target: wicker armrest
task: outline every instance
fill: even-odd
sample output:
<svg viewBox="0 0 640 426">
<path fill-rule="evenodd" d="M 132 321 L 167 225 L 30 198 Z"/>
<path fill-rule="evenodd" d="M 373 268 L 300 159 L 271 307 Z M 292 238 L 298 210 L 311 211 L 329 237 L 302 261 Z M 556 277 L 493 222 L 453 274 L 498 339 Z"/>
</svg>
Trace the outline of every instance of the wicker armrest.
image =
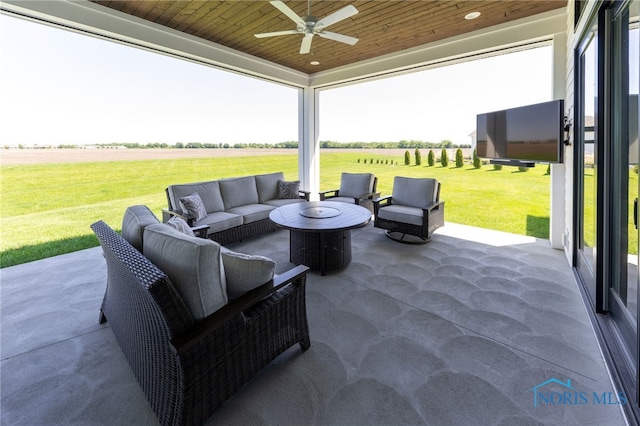
<svg viewBox="0 0 640 426">
<path fill-rule="evenodd" d="M 183 334 L 176 336 L 172 339 L 172 344 L 177 354 L 184 353 L 203 339 L 213 333 L 220 326 L 226 322 L 282 288 L 298 281 L 307 274 L 310 269 L 302 264 L 289 270 L 282 274 L 275 276 L 274 279 L 248 292 L 242 296 L 232 301 L 200 322 Z"/>
<path fill-rule="evenodd" d="M 206 224 L 202 225 L 196 226 L 195 227 L 191 227 L 191 229 L 195 235 L 196 236 L 200 238 L 207 238 L 210 225 Z"/>
<path fill-rule="evenodd" d="M 184 213 L 165 208 L 163 209 L 162 210 L 162 220 L 164 224 L 174 216 L 180 217 L 186 221 L 188 219 L 182 214 Z"/>
<path fill-rule="evenodd" d="M 331 190 L 323 191 L 319 192 L 320 200 L 322 201 L 328 198 L 331 198 L 339 196 L 339 189 L 333 189 Z M 330 195 L 328 195 L 332 193 L 334 194 Z"/>
<path fill-rule="evenodd" d="M 310 191 L 300 190 L 299 191 L 299 197 L 308 201 L 310 200 Z"/>
<path fill-rule="evenodd" d="M 189 226 L 193 227 L 194 219 L 194 218 L 184 214 L 184 213 L 180 211 L 170 210 L 172 209 L 164 208 L 166 209 L 162 209 L 163 219 L 163 223 L 166 223 L 172 216 L 176 216 L 181 218 L 185 220 L 189 225 Z"/>
<path fill-rule="evenodd" d="M 440 201 L 438 202 L 433 202 L 429 204 L 426 208 L 423 208 L 423 210 L 425 214 L 429 214 L 436 210 L 441 209 L 439 208 L 444 207 L 444 201 Z"/>
<path fill-rule="evenodd" d="M 364 200 L 368 199 L 372 200 L 380 197 L 380 193 L 378 192 L 369 192 L 371 193 L 366 193 L 353 198 L 355 198 L 359 200 Z"/>
<path fill-rule="evenodd" d="M 374 198 L 373 201 L 374 205 L 381 207 L 392 204 L 392 197 L 393 196 L 389 195 L 384 197 Z"/>
<path fill-rule="evenodd" d="M 194 234 L 198 237 L 203 238 L 207 238 L 208 232 L 210 225 L 206 224 L 197 226 L 193 226 L 193 219 L 186 216 L 181 212 L 174 211 L 169 209 L 162 209 L 163 219 L 163 223 L 166 223 L 172 217 L 179 217 L 186 221 L 189 225 Z"/>
</svg>

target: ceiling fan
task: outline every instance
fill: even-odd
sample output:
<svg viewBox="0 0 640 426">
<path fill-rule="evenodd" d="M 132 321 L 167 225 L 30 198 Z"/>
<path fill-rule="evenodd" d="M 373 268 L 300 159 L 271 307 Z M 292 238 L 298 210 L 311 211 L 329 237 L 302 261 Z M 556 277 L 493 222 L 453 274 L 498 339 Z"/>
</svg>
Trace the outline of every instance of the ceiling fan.
<svg viewBox="0 0 640 426">
<path fill-rule="evenodd" d="M 322 19 L 319 19 L 311 15 L 311 1 L 308 2 L 308 14 L 304 17 L 299 16 L 290 8 L 286 4 L 279 0 L 270 1 L 270 3 L 297 24 L 297 28 L 293 30 L 280 31 L 265 33 L 255 34 L 255 37 L 262 38 L 293 34 L 304 34 L 300 49 L 300 54 L 306 54 L 310 52 L 312 39 L 314 35 L 318 35 L 324 38 L 348 44 L 353 46 L 358 40 L 358 38 L 353 37 L 331 32 L 325 30 L 325 28 L 331 25 L 357 14 L 358 10 L 352 5 L 347 6 L 329 15 Z"/>
</svg>

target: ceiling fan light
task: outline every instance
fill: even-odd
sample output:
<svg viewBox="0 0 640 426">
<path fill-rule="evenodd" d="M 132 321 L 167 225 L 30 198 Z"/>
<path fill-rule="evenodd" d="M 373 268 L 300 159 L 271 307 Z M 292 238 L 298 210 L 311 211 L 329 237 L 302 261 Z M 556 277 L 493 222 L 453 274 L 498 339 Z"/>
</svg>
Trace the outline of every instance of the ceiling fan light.
<svg viewBox="0 0 640 426">
<path fill-rule="evenodd" d="M 478 18 L 481 14 L 481 12 L 476 11 L 474 12 L 468 13 L 465 17 L 466 20 L 472 20 Z"/>
<path fill-rule="evenodd" d="M 320 64 L 320 62 L 318 61 L 312 61 L 311 60 L 310 65 L 312 65 L 316 66 Z"/>
</svg>

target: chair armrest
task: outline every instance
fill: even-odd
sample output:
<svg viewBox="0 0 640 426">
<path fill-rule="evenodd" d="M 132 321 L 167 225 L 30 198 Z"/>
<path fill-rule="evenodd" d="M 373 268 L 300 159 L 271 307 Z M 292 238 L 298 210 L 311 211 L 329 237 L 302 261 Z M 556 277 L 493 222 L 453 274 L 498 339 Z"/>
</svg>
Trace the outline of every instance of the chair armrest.
<svg viewBox="0 0 640 426">
<path fill-rule="evenodd" d="M 322 201 L 328 198 L 331 198 L 339 196 L 339 189 L 334 189 L 330 190 L 324 191 L 319 192 L 320 200 L 321 201 Z"/>
<path fill-rule="evenodd" d="M 309 268 L 303 265 L 300 265 L 274 277 L 274 279 L 246 293 L 205 318 L 183 334 L 174 337 L 171 342 L 176 353 L 180 354 L 184 353 L 204 339 L 229 320 L 240 314 L 257 303 L 290 284 L 294 284 L 307 274 Z"/>
<path fill-rule="evenodd" d="M 357 199 L 355 200 L 364 200 L 368 199 L 372 200 L 380 197 L 380 193 L 378 192 L 369 192 L 371 193 L 366 193 L 353 198 Z"/>
<path fill-rule="evenodd" d="M 174 216 L 179 217 L 186 221 L 189 225 L 194 234 L 198 237 L 203 238 L 207 238 L 208 230 L 211 226 L 207 224 L 197 226 L 193 226 L 193 219 L 186 216 L 181 212 L 174 211 L 169 209 L 162 209 L 162 215 L 163 223 L 165 223 Z"/>
<path fill-rule="evenodd" d="M 310 191 L 299 190 L 299 197 L 308 201 L 310 200 Z"/>
<path fill-rule="evenodd" d="M 166 208 L 162 209 L 163 221 L 163 223 L 166 223 L 172 216 L 176 216 L 181 218 L 185 220 L 189 225 L 189 226 L 193 228 L 194 218 L 186 215 L 182 212 L 177 211 Z"/>
<path fill-rule="evenodd" d="M 392 197 L 393 196 L 389 195 L 388 196 L 376 198 L 373 199 L 373 203 L 379 207 L 381 207 L 392 204 Z"/>
<path fill-rule="evenodd" d="M 162 210 L 162 219 L 163 223 L 165 223 L 174 216 L 180 217 L 186 221 L 187 217 L 182 214 L 184 213 L 165 208 L 163 209 Z"/>
<path fill-rule="evenodd" d="M 200 238 L 207 238 L 210 225 L 206 224 L 202 225 L 196 226 L 195 227 L 191 227 L 191 229 L 196 236 Z"/>
<path fill-rule="evenodd" d="M 433 211 L 438 210 L 442 207 L 443 209 L 444 207 L 444 201 L 440 201 L 438 202 L 433 202 L 429 204 L 426 208 L 423 208 L 424 214 L 431 214 Z"/>
</svg>

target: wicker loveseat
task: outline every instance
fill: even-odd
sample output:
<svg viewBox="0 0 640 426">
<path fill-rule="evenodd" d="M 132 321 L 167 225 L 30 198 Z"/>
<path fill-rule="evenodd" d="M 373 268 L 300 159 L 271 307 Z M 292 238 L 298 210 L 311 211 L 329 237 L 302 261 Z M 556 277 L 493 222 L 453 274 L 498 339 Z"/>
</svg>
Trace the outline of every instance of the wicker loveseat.
<svg viewBox="0 0 640 426">
<path fill-rule="evenodd" d="M 157 223 L 144 224 L 142 244 L 144 255 L 101 220 L 91 225 L 102 246 L 107 264 L 107 286 L 99 322 L 108 322 L 137 379 L 160 423 L 166 425 L 196 425 L 204 423 L 219 406 L 277 356 L 295 344 L 299 344 L 304 351 L 310 346 L 305 299 L 306 266 L 299 266 L 275 277 L 272 270 L 266 282 L 246 288 L 236 287 L 233 301 L 231 290 L 224 287 L 233 279 L 241 282 L 254 268 L 246 266 L 247 256 L 231 252 L 226 257 L 220 245 L 208 239 L 187 236 L 165 224 Z M 204 296 L 184 295 L 184 286 L 205 283 L 209 289 Z M 268 266 L 268 260 L 261 259 L 259 264 Z M 225 265 L 225 275 L 221 275 L 221 265 Z M 192 260 L 179 260 L 180 254 Z"/>
<path fill-rule="evenodd" d="M 299 182 L 285 182 L 283 172 L 265 174 L 193 183 L 169 185 L 166 189 L 168 208 L 163 215 L 163 221 L 167 221 L 171 215 L 179 215 L 185 217 L 191 226 L 208 226 L 208 237 L 224 245 L 256 236 L 277 229 L 269 219 L 270 211 L 283 205 L 309 200 L 309 192 L 299 190 Z M 185 204 L 185 198 L 192 197 L 195 193 L 200 200 L 204 208 L 199 215 L 194 209 Z"/>
</svg>

